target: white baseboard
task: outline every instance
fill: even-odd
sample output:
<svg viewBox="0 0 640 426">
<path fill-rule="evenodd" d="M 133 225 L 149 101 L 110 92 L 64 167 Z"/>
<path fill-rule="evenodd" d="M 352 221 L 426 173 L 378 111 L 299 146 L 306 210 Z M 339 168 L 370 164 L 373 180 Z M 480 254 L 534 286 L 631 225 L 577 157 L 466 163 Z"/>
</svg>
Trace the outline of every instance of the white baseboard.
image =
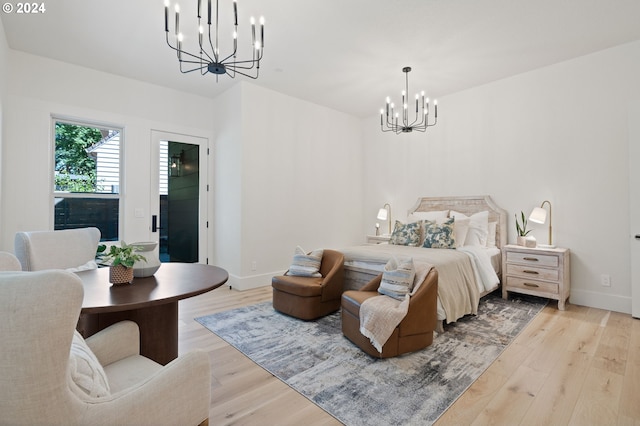
<svg viewBox="0 0 640 426">
<path fill-rule="evenodd" d="M 631 297 L 615 295 L 610 295 L 598 292 L 588 291 L 583 290 L 571 289 L 571 292 L 569 302 L 573 304 L 613 311 L 622 313 L 631 314 Z"/>
<path fill-rule="evenodd" d="M 240 277 L 229 273 L 229 278 L 226 285 L 232 289 L 242 291 L 271 285 L 271 281 L 273 276 L 282 275 L 286 271 L 277 271 L 272 273 Z"/>
</svg>

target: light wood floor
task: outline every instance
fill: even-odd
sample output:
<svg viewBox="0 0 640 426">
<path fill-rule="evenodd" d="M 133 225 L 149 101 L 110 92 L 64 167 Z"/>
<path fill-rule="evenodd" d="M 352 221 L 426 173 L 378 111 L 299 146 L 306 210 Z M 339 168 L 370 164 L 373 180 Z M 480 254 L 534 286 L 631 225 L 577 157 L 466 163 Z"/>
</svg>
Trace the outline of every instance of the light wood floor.
<svg viewBox="0 0 640 426">
<path fill-rule="evenodd" d="M 468 390 L 445 412 L 435 425 L 640 425 L 640 321 L 628 315 L 569 304 L 566 311 L 558 311 L 556 303 L 552 301 Z M 179 334 L 180 354 L 198 347 L 209 352 L 212 366 L 212 396 L 210 414 L 210 425 L 340 425 L 335 419 L 196 322 L 192 318 L 271 299 L 271 286 L 240 292 L 223 287 L 202 295 L 181 301 L 179 305 Z"/>
</svg>

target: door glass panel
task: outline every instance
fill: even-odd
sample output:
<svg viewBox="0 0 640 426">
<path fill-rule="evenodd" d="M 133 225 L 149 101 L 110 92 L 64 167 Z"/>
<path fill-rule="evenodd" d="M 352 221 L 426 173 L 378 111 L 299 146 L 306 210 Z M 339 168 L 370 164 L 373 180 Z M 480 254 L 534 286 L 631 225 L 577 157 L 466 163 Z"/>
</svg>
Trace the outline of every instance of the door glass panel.
<svg viewBox="0 0 640 426">
<path fill-rule="evenodd" d="M 160 206 L 158 226 L 159 236 L 159 254 L 161 262 L 199 262 L 199 193 L 200 189 L 199 152 L 199 145 L 168 141 L 160 141 L 159 186 L 159 202 Z"/>
</svg>

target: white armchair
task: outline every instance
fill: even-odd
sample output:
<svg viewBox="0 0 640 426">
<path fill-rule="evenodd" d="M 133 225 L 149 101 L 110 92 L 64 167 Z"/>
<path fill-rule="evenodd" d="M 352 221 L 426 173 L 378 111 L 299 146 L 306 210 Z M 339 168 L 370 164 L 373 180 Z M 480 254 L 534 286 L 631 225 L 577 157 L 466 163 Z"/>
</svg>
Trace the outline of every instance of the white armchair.
<svg viewBox="0 0 640 426">
<path fill-rule="evenodd" d="M 0 251 L 0 271 L 18 271 L 22 270 L 21 264 L 15 255 L 9 252 Z"/>
<path fill-rule="evenodd" d="M 85 343 L 74 330 L 83 301 L 83 288 L 80 279 L 74 273 L 58 270 L 34 272 L 0 272 L 0 375 L 2 382 L 0 389 L 0 423 L 16 425 L 129 425 L 208 425 L 211 386 L 209 358 L 204 351 L 195 351 L 179 357 L 164 367 L 140 355 L 138 329 L 135 323 L 128 321 L 120 322 L 88 338 Z"/>
<path fill-rule="evenodd" d="M 96 227 L 52 231 L 16 232 L 14 243 L 14 251 L 21 264 L 24 271 L 35 271 L 49 269 L 70 269 L 75 270 L 96 268 L 95 257 L 101 234 Z"/>
</svg>

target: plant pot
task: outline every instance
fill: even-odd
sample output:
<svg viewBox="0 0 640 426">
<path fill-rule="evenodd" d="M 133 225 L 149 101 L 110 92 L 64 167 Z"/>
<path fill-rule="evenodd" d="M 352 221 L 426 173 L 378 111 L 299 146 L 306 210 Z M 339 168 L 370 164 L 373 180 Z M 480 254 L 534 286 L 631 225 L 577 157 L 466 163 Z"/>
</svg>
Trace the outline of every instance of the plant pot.
<svg viewBox="0 0 640 426">
<path fill-rule="evenodd" d="M 160 268 L 161 264 L 156 249 L 158 242 L 135 242 L 135 243 L 130 244 L 141 248 L 136 253 L 145 257 L 146 261 L 142 260 L 136 261 L 133 267 L 133 271 L 134 277 L 147 277 L 151 276 Z"/>
<path fill-rule="evenodd" d="M 528 236 L 526 237 L 525 238 L 525 246 L 529 248 L 534 248 L 537 246 L 537 242 L 534 236 Z"/>
<path fill-rule="evenodd" d="M 134 276 L 134 272 L 133 268 L 128 268 L 122 265 L 115 266 L 109 266 L 109 282 L 115 285 L 130 284 L 133 280 Z"/>
<path fill-rule="evenodd" d="M 522 246 L 527 246 L 527 237 L 525 236 L 517 236 L 517 245 Z"/>
</svg>

